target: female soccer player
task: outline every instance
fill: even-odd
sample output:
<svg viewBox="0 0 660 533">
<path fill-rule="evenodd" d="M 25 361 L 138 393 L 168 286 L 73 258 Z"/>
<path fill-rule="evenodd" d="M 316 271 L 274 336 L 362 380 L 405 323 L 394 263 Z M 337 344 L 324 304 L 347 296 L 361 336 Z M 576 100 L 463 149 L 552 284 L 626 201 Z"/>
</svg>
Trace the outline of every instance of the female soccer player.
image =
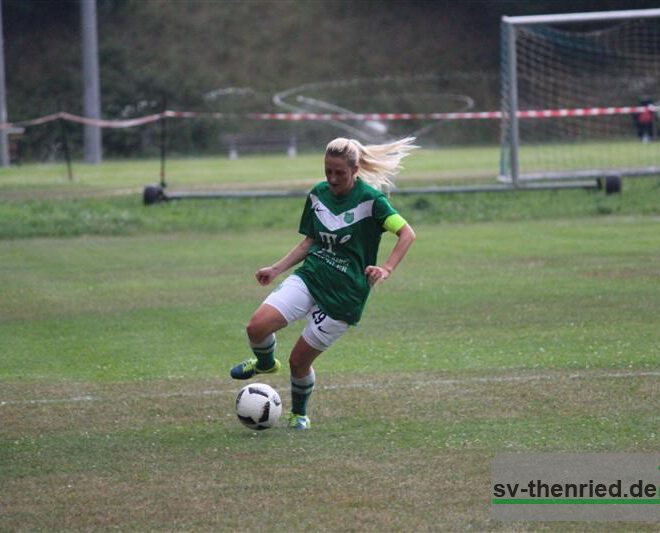
<svg viewBox="0 0 660 533">
<path fill-rule="evenodd" d="M 295 321 L 306 317 L 307 324 L 293 348 L 289 358 L 292 404 L 288 427 L 295 429 L 307 429 L 311 426 L 306 408 L 316 380 L 312 362 L 345 333 L 349 326 L 359 321 L 371 287 L 387 279 L 406 254 L 415 238 L 414 230 L 391 206 L 386 195 L 393 186 L 392 179 L 401 168 L 400 162 L 413 148 L 414 138 L 407 138 L 388 144 L 365 146 L 352 139 L 338 138 L 328 144 L 325 154 L 325 182 L 318 183 L 308 194 L 299 227 L 303 240 L 279 261 L 256 272 L 256 279 L 263 286 L 270 284 L 277 276 L 302 261 L 302 265 L 290 275 L 269 295 L 255 312 L 246 328 L 250 345 L 255 356 L 232 367 L 231 378 L 245 380 L 259 374 L 277 373 L 281 365 L 275 357 L 276 339 L 275 332 Z M 385 230 L 396 234 L 397 240 L 385 262 L 378 266 L 376 262 L 381 236 Z"/>
</svg>

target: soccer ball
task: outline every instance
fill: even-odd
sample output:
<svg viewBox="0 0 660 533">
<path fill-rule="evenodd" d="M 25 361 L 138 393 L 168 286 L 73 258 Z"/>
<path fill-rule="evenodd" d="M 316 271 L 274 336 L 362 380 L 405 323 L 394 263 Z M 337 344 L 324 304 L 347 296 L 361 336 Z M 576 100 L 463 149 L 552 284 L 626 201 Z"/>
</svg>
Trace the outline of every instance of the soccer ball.
<svg viewBox="0 0 660 533">
<path fill-rule="evenodd" d="M 259 430 L 267 429 L 275 424 L 281 415 L 282 409 L 282 403 L 279 395 L 276 390 L 268 385 L 260 383 L 256 383 L 245 386 L 238 394 L 236 400 L 236 413 L 239 420 L 250 429 Z"/>
</svg>

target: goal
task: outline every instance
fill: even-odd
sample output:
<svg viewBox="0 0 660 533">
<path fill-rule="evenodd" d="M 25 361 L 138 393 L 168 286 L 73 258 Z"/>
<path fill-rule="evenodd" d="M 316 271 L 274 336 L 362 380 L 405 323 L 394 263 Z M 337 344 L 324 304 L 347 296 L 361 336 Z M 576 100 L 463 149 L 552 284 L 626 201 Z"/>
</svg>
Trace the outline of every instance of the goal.
<svg viewBox="0 0 660 533">
<path fill-rule="evenodd" d="M 500 180 L 517 186 L 526 180 L 548 180 L 660 174 L 660 138 L 657 133 L 658 111 L 655 103 L 660 101 L 660 9 L 647 9 L 502 18 L 501 81 L 501 141 Z"/>
</svg>

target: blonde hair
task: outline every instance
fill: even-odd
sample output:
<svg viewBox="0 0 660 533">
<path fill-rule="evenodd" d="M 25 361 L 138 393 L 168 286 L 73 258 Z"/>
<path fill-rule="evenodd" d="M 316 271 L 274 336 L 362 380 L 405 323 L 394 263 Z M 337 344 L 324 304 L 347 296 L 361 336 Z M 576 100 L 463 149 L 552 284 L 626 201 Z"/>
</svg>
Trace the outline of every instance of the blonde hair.
<svg viewBox="0 0 660 533">
<path fill-rule="evenodd" d="M 360 178 L 373 187 L 382 192 L 389 193 L 395 186 L 393 180 L 402 168 L 401 160 L 410 154 L 410 152 L 419 147 L 412 144 L 416 137 L 407 137 L 390 143 L 365 146 L 355 139 L 337 138 L 330 142 L 326 148 L 326 156 L 341 157 L 352 167 L 357 166 Z"/>
</svg>

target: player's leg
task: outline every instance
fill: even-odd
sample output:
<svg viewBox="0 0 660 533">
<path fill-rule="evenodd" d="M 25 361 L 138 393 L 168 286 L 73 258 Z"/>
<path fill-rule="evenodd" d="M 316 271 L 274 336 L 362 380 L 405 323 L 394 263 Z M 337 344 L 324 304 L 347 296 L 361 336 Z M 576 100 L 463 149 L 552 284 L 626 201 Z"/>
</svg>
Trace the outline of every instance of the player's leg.
<svg viewBox="0 0 660 533">
<path fill-rule="evenodd" d="M 281 363 L 274 357 L 277 344 L 275 332 L 287 325 L 286 318 L 274 307 L 264 302 L 255 312 L 251 318 L 246 328 L 249 344 L 255 357 L 243 361 L 231 369 L 231 377 L 235 379 L 248 379 L 257 374 L 274 373 L 280 369 Z"/>
<path fill-rule="evenodd" d="M 310 421 L 307 415 L 307 405 L 315 385 L 315 374 L 312 363 L 323 351 L 309 345 L 307 341 L 301 336 L 296 343 L 292 351 L 289 359 L 289 363 L 291 375 L 291 413 L 289 419 L 289 427 L 295 429 L 308 429 L 310 425 Z"/>
<path fill-rule="evenodd" d="M 291 412 L 289 420 L 289 427 L 296 429 L 309 429 L 310 422 L 307 412 L 308 403 L 315 385 L 316 377 L 312 365 L 314 360 L 346 332 L 348 328 L 348 324 L 344 322 L 335 320 L 324 313 L 315 305 L 308 314 L 308 323 L 293 349 L 289 361 L 291 376 Z"/>
<path fill-rule="evenodd" d="M 289 323 L 304 317 L 313 302 L 302 281 L 296 276 L 289 276 L 274 290 L 268 296 L 252 316 L 246 328 L 247 337 L 254 356 L 233 367 L 230 373 L 232 378 L 243 380 L 248 379 L 258 374 L 275 373 L 280 369 L 281 365 L 275 356 L 275 352 L 277 344 L 275 332 L 284 327 Z"/>
</svg>

